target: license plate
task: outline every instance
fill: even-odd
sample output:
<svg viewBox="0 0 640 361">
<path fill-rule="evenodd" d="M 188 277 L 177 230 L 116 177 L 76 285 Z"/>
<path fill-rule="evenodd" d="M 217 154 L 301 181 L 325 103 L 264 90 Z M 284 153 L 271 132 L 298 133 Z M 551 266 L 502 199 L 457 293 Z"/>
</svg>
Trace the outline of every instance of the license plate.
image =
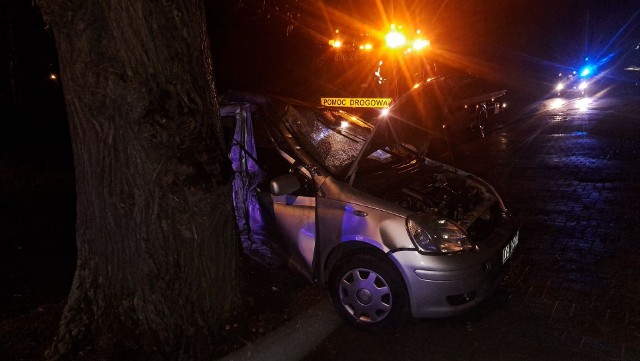
<svg viewBox="0 0 640 361">
<path fill-rule="evenodd" d="M 504 264 L 511 256 L 518 243 L 519 239 L 519 230 L 518 230 L 515 235 L 509 243 L 503 248 L 502 253 L 502 263 Z"/>
</svg>

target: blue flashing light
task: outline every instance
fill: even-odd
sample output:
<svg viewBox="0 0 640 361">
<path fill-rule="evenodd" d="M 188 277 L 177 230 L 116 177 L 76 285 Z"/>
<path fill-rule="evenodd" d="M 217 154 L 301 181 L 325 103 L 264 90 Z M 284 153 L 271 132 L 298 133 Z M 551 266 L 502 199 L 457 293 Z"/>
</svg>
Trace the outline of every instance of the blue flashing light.
<svg viewBox="0 0 640 361">
<path fill-rule="evenodd" d="M 586 66 L 582 68 L 579 73 L 580 77 L 586 77 L 594 74 L 595 72 L 595 70 L 593 66 Z"/>
</svg>

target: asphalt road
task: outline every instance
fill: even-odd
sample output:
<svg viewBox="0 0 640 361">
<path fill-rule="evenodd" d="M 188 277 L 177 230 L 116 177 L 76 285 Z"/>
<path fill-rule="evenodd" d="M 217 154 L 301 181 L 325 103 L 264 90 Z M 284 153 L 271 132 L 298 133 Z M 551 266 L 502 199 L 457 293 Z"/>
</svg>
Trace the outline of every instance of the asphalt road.
<svg viewBox="0 0 640 361">
<path fill-rule="evenodd" d="M 326 337 L 303 359 L 307 361 L 354 360 L 640 360 L 640 157 L 640 97 L 633 93 L 621 94 L 605 92 L 588 100 L 547 99 L 527 102 L 513 109 L 504 123 L 500 123 L 488 137 L 469 142 L 451 154 L 456 166 L 480 176 L 494 185 L 521 223 L 520 242 L 513 257 L 506 278 L 496 294 L 472 312 L 455 318 L 417 321 L 400 330 L 384 334 L 369 334 L 341 325 Z"/>
</svg>

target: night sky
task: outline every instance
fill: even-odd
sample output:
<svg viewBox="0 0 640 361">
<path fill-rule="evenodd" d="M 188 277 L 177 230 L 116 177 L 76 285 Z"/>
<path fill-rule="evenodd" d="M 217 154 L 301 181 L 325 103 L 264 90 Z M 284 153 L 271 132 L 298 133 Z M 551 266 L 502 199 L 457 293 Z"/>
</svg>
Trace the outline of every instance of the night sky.
<svg viewBox="0 0 640 361">
<path fill-rule="evenodd" d="M 59 76 L 54 43 L 50 32 L 44 23 L 38 10 L 33 8 L 31 1 L 7 1 L 0 1 L 0 64 L 0 153 L 1 159 L 7 159 L 18 162 L 32 162 L 42 166 L 71 166 L 71 148 L 61 88 L 59 79 L 51 79 L 51 75 Z"/>
</svg>

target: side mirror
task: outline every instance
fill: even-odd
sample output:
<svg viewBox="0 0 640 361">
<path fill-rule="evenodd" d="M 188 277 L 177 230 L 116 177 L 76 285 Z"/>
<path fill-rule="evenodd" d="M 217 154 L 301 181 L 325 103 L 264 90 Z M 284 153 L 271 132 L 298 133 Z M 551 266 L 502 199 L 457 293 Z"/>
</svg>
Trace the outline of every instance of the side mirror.
<svg viewBox="0 0 640 361">
<path fill-rule="evenodd" d="M 301 185 L 297 177 L 292 174 L 287 174 L 277 177 L 270 182 L 270 188 L 272 195 L 279 196 L 293 193 L 300 189 Z"/>
</svg>

